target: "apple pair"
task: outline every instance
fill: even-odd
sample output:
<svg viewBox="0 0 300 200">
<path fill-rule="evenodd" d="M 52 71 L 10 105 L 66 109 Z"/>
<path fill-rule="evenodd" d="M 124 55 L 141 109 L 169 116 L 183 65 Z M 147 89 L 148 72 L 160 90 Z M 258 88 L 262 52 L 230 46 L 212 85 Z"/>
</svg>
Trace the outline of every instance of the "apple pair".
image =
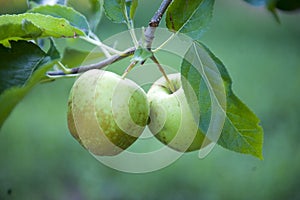
<svg viewBox="0 0 300 200">
<path fill-rule="evenodd" d="M 205 135 L 199 130 L 197 121 L 194 117 L 187 102 L 186 97 L 181 85 L 181 78 L 180 74 L 172 74 L 168 76 L 176 91 L 172 92 L 167 81 L 163 77 L 155 82 L 146 94 L 143 89 L 134 82 L 128 79 L 124 79 L 118 75 L 111 72 L 100 70 L 89 70 L 81 75 L 75 82 L 70 93 L 68 105 L 68 126 L 71 133 L 81 145 L 96 155 L 103 155 L 110 156 L 118 154 L 130 146 L 141 134 L 148 122 L 149 128 L 156 138 L 173 149 L 183 152 L 196 150 L 201 148 Z"/>
</svg>

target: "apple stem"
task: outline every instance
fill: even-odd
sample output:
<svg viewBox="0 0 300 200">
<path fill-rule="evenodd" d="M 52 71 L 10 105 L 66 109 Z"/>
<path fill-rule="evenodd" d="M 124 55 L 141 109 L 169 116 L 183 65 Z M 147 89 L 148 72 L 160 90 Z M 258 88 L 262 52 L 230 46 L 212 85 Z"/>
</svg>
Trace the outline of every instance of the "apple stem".
<svg viewBox="0 0 300 200">
<path fill-rule="evenodd" d="M 133 63 L 132 61 L 128 67 L 127 67 L 122 76 L 122 79 L 125 79 L 126 75 L 131 71 L 138 62 L 137 61 L 133 61 Z"/>
<path fill-rule="evenodd" d="M 169 88 L 173 94 L 175 91 L 176 91 L 174 86 L 173 84 L 168 77 L 165 71 L 155 56 L 153 55 L 151 58 L 152 61 L 157 64 L 157 65 L 159 69 L 163 75 L 169 86 Z"/>
</svg>

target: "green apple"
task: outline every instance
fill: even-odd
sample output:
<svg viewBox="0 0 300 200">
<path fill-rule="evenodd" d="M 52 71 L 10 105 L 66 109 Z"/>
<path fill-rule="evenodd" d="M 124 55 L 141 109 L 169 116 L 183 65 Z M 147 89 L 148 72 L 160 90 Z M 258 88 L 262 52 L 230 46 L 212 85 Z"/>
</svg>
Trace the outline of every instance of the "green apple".
<svg viewBox="0 0 300 200">
<path fill-rule="evenodd" d="M 168 78 L 175 88 L 174 92 L 171 91 L 168 83 L 163 76 L 152 85 L 147 94 L 148 100 L 150 104 L 150 122 L 148 125 L 150 130 L 155 136 L 159 140 L 173 149 L 182 152 L 187 152 L 197 150 L 207 145 L 208 142 L 203 143 L 205 135 L 198 127 L 198 121 L 192 113 L 182 86 L 180 73 L 168 75 Z M 197 100 L 196 96 L 188 95 L 193 97 L 192 101 L 196 102 Z M 195 109 L 197 112 L 198 108 L 198 103 L 195 103 Z"/>
<path fill-rule="evenodd" d="M 116 155 L 120 153 L 131 145 L 140 135 L 143 131 L 148 121 L 149 111 L 149 105 L 146 94 L 136 83 L 128 79 L 123 79 L 118 75 L 111 72 L 100 70 L 89 70 L 81 75 L 75 82 L 70 93 L 68 105 L 68 127 L 73 137 L 83 146 L 95 155 L 109 156 Z"/>
</svg>

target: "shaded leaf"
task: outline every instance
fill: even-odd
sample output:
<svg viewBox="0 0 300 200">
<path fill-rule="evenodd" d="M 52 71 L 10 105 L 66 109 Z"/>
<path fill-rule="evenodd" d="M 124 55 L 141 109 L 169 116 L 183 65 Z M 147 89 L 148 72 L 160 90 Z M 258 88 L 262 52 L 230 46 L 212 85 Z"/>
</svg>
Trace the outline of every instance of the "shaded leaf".
<svg viewBox="0 0 300 200">
<path fill-rule="evenodd" d="M 0 46 L 0 61 L 1 59 L 0 68 L 0 128 L 1 128 L 5 120 L 9 115 L 18 102 L 20 102 L 25 95 L 29 92 L 32 87 L 45 77 L 45 74 L 48 69 L 53 66 L 54 62 L 60 57 L 55 47 L 52 45 L 47 54 L 36 45 L 30 42 L 22 41 L 17 42 L 13 41 L 11 44 L 11 48 L 7 48 L 1 45 Z"/>
<path fill-rule="evenodd" d="M 300 10 L 300 1 L 298 0 L 259 0 L 243 0 L 250 4 L 254 6 L 264 6 L 270 11 L 277 22 L 280 23 L 280 19 L 278 15 L 277 10 L 290 11 Z"/>
<path fill-rule="evenodd" d="M 232 91 L 232 82 L 226 69 L 222 62 L 212 54 L 212 52 L 199 42 L 195 41 L 186 54 L 181 67 L 182 74 L 190 83 L 198 99 L 198 103 L 200 107 L 200 117 L 199 127 L 205 132 L 207 132 L 209 138 L 216 142 L 220 145 L 227 149 L 246 154 L 250 154 L 259 158 L 262 159 L 263 136 L 263 132 L 262 128 L 259 124 L 259 120 L 256 116 Z"/>
<path fill-rule="evenodd" d="M 137 6 L 138 6 L 138 0 L 126 0 L 126 3 L 127 15 L 130 20 L 134 19 L 135 14 Z"/>
<path fill-rule="evenodd" d="M 190 37 L 195 40 L 199 39 L 211 20 L 213 11 L 214 0 L 174 0 L 169 7 L 166 14 L 166 24 L 167 28 L 171 31 L 184 33 Z"/>
<path fill-rule="evenodd" d="M 45 15 L 49 15 L 58 18 L 63 18 L 69 21 L 69 23 L 73 26 L 78 28 L 82 30 L 87 34 L 89 33 L 89 25 L 86 18 L 80 13 L 73 9 L 73 8 L 57 4 L 55 5 L 45 5 L 36 7 L 28 11 L 28 12 L 33 13 L 39 13 Z"/>
<path fill-rule="evenodd" d="M 266 6 L 272 11 L 276 9 L 287 11 L 291 11 L 300 9 L 300 1 L 298 0 L 243 0 L 250 4 L 254 6 Z"/>
<path fill-rule="evenodd" d="M 106 16 L 112 21 L 116 23 L 126 23 L 126 12 L 125 14 L 126 9 L 125 0 L 104 0 L 104 4 L 103 5 L 105 12 Z"/>
<path fill-rule="evenodd" d="M 104 0 L 104 5 L 103 5 L 105 12 L 106 16 L 112 21 L 116 23 L 130 23 L 131 21 L 134 17 L 136 9 L 138 5 L 138 0 Z"/>
<path fill-rule="evenodd" d="M 99 23 L 101 19 L 102 15 L 102 0 L 68 0 L 66 4 L 66 5 L 71 7 L 73 8 L 84 15 L 87 18 L 90 28 L 94 31 Z"/>
<path fill-rule="evenodd" d="M 298 0 L 288 0 L 290 1 L 284 0 L 278 0 L 276 6 L 278 9 L 286 11 L 290 11 L 299 10 L 300 8 L 300 1 Z"/>
<path fill-rule="evenodd" d="M 60 18 L 56 18 L 48 15 L 44 15 L 37 13 L 24 13 L 26 14 L 12 15 L 6 15 L 0 16 L 0 43 L 4 44 L 5 46 L 9 46 L 9 40 L 29 40 L 44 37 L 54 37 L 58 38 L 65 37 L 73 37 L 81 35 L 86 35 L 82 31 L 70 25 L 68 21 L 64 19 Z"/>
<path fill-rule="evenodd" d="M 266 5 L 267 9 L 270 11 L 274 18 L 278 23 L 280 23 L 280 19 L 277 12 L 276 6 L 276 2 L 272 0 L 270 0 Z"/>
</svg>

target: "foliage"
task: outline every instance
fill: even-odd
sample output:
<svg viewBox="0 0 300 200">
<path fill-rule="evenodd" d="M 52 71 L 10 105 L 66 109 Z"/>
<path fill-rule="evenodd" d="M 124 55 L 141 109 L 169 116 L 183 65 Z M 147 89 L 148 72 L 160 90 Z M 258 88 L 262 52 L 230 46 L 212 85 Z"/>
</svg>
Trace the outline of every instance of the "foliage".
<svg viewBox="0 0 300 200">
<path fill-rule="evenodd" d="M 200 0 L 190 1 L 187 3 L 183 0 L 177 0 L 172 3 L 168 10 L 166 14 L 166 24 L 169 30 L 171 31 L 183 33 L 195 40 L 200 39 L 203 32 L 207 27 L 212 17 L 213 6 L 214 4 L 214 0 Z"/>
<path fill-rule="evenodd" d="M 56 79 L 47 73 L 51 69 L 61 68 L 63 76 L 68 76 L 72 71 L 67 67 L 75 67 L 68 58 L 68 53 L 84 57 L 88 52 L 73 49 L 67 46 L 61 51 L 56 49 L 54 37 L 69 40 L 68 38 L 82 39 L 102 49 L 104 53 L 100 56 L 113 54 L 118 56 L 118 51 L 103 44 L 93 32 L 94 28 L 98 25 L 101 15 L 103 9 L 108 19 L 115 23 L 126 23 L 130 31 L 134 28 L 133 21 L 138 4 L 138 0 L 104 0 L 103 5 L 98 1 L 90 1 L 93 8 L 90 16 L 84 15 L 73 8 L 70 0 L 63 5 L 39 5 L 27 11 L 28 13 L 4 15 L 0 16 L 0 54 L 1 58 L 0 75 L 0 104 L 1 111 L 0 118 L 0 128 L 14 107 L 30 90 L 36 84 L 46 79 Z M 225 67 L 199 40 L 209 24 L 213 12 L 214 0 L 198 0 L 192 1 L 174 0 L 167 9 L 165 19 L 167 28 L 176 35 L 180 33 L 187 35 L 195 42 L 184 56 L 181 68 L 182 73 L 191 84 L 198 98 L 198 103 L 203 113 L 199 126 L 209 134 L 211 130 L 208 126 L 208 121 L 216 115 L 224 116 L 224 121 L 217 121 L 214 125 L 216 133 L 222 133 L 217 143 L 226 148 L 237 152 L 254 155 L 262 160 L 263 132 L 258 119 L 255 115 L 232 91 L 231 87 L 232 83 Z M 139 43 L 140 47 L 136 49 L 132 61 L 143 63 L 154 55 L 150 50 L 141 48 L 144 44 Z M 210 72 L 212 66 L 216 73 L 221 75 L 225 98 L 219 97 L 219 85 L 213 85 L 219 81 L 219 77 Z M 47 52 L 44 44 L 51 38 L 50 47 Z M 131 31 L 132 40 L 137 44 L 135 33 Z M 252 4 L 262 4 L 262 1 L 247 1 Z M 285 7 L 279 3 L 275 5 L 279 8 Z M 99 20 L 91 19 L 91 16 L 96 16 Z M 194 73 L 194 69 L 199 71 L 202 73 Z M 59 52 L 65 52 L 62 57 Z M 128 53 L 126 56 L 132 55 Z"/>
<path fill-rule="evenodd" d="M 51 48 L 46 53 L 36 45 L 30 42 L 20 41 L 18 42 L 11 42 L 11 47 L 7 48 L 0 45 L 0 57 L 1 61 L 0 76 L 4 78 L 0 78 L 0 108 L 1 112 L 0 117 L 0 125 L 2 126 L 5 120 L 9 115 L 12 110 L 17 104 L 32 88 L 35 85 L 44 79 L 44 75 L 53 65 L 59 58 L 58 52 L 52 44 Z"/>
<path fill-rule="evenodd" d="M 181 66 L 182 74 L 191 84 L 195 93 L 197 96 L 200 109 L 200 116 L 205 120 L 201 120 L 199 125 L 205 133 L 209 129 L 208 125 L 210 120 L 214 122 L 213 118 L 218 118 L 217 122 L 214 126 L 213 133 L 220 133 L 220 138 L 215 138 L 219 144 L 225 148 L 235 151 L 254 155 L 262 159 L 262 148 L 263 132 L 258 119 L 255 115 L 232 91 L 232 82 L 226 69 L 220 60 L 216 58 L 209 49 L 199 42 L 195 41 L 186 54 Z M 224 112 L 225 114 L 222 125 L 222 127 L 217 128 L 222 120 L 219 116 L 223 115 Z M 222 90 L 225 90 L 226 99 L 225 100 L 222 94 Z M 222 80 L 218 80 L 218 76 L 221 76 Z M 213 96 L 213 100 L 210 100 L 210 96 Z M 197 73 L 198 69 L 201 73 Z M 213 112 L 215 116 L 211 116 Z M 209 95 L 210 92 L 213 95 Z M 225 88 L 222 87 L 223 84 Z"/>
<path fill-rule="evenodd" d="M 8 47 L 10 46 L 9 41 L 25 40 L 29 40 L 34 39 L 48 37 L 54 37 L 58 38 L 65 37 L 75 37 L 80 35 L 84 35 L 84 32 L 78 29 L 73 26 L 65 19 L 53 17 L 49 15 L 44 15 L 36 13 L 24 13 L 26 14 L 12 15 L 6 15 L 0 16 L 0 25 L 1 29 L 0 36 L 0 43 Z"/>
</svg>

